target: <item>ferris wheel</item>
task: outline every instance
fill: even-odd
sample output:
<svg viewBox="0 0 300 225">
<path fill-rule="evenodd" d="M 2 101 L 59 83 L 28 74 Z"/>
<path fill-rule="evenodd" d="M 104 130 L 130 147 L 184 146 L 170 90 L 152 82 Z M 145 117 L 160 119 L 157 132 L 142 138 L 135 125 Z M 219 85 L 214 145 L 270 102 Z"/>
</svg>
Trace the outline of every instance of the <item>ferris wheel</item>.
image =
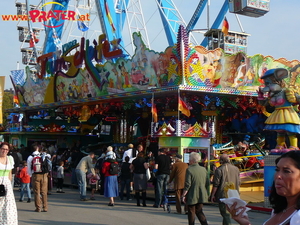
<svg viewBox="0 0 300 225">
<path fill-rule="evenodd" d="M 21 44 L 22 60 L 23 64 L 32 66 L 33 70 L 36 64 L 37 56 L 57 51 L 57 48 L 61 48 L 62 45 L 76 39 L 79 44 L 82 37 L 92 40 L 96 40 L 100 34 L 105 34 L 109 42 L 115 39 L 121 39 L 120 47 L 131 56 L 135 48 L 132 38 L 132 32 L 139 32 L 147 48 L 151 49 L 147 28 L 151 19 L 145 21 L 145 11 L 149 13 L 154 12 L 159 13 L 163 31 L 168 45 L 173 46 L 177 41 L 177 34 L 179 26 L 183 24 L 189 34 L 190 42 L 196 45 L 201 45 L 206 46 L 208 42 L 206 36 L 202 41 L 194 36 L 196 25 L 206 7 L 209 12 L 210 0 L 200 0 L 194 8 L 195 10 L 187 23 L 172 0 L 154 0 L 157 9 L 143 8 L 143 5 L 148 4 L 140 0 L 56 0 L 52 1 L 44 0 L 20 0 L 21 2 L 16 2 L 18 14 L 23 16 L 30 15 L 31 20 L 18 22 L 19 38 Z M 228 11 L 238 14 L 255 17 L 264 15 L 269 9 L 269 4 L 270 0 L 224 0 L 223 4 L 218 3 L 219 12 L 211 26 L 207 21 L 207 26 L 204 30 L 215 29 L 219 28 L 225 16 Z M 46 21 L 37 17 L 35 22 L 31 17 L 36 16 L 31 12 L 35 10 L 38 13 L 45 14 Z M 63 17 L 62 11 L 66 11 L 67 16 Z M 156 23 L 155 28 L 159 26 Z M 74 14 L 67 13 L 74 12 Z"/>
</svg>

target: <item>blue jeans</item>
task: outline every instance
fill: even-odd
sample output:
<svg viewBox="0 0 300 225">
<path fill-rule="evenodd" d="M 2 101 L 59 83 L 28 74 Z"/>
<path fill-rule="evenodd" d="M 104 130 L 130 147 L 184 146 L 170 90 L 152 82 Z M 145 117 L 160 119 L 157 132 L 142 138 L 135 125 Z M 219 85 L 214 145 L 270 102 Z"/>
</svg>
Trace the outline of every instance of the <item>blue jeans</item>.
<svg viewBox="0 0 300 225">
<path fill-rule="evenodd" d="M 155 194 L 155 206 L 160 206 L 162 203 L 162 198 L 164 194 L 167 194 L 167 184 L 169 179 L 169 175 L 167 174 L 160 174 L 162 175 L 157 175 L 157 181 L 156 186 L 157 184 L 157 190 Z"/>
<path fill-rule="evenodd" d="M 121 179 L 121 184 L 120 195 L 120 199 L 123 200 L 123 197 L 124 193 L 123 193 L 126 186 L 126 192 L 127 200 L 131 199 L 130 198 L 130 185 L 131 179 Z"/>
<path fill-rule="evenodd" d="M 24 198 L 25 188 L 27 191 L 27 195 L 28 199 L 31 199 L 31 196 L 30 183 L 21 183 L 21 188 L 20 197 L 20 201 L 21 199 L 23 202 Z"/>
<path fill-rule="evenodd" d="M 76 173 L 78 184 L 79 189 L 80 193 L 80 197 L 81 199 L 85 199 L 86 197 L 86 173 L 80 170 L 81 169 L 76 169 Z"/>
<path fill-rule="evenodd" d="M 78 182 L 77 183 L 77 178 L 76 171 L 75 173 L 76 168 L 71 168 L 72 173 L 71 176 L 71 184 L 77 184 Z"/>
</svg>

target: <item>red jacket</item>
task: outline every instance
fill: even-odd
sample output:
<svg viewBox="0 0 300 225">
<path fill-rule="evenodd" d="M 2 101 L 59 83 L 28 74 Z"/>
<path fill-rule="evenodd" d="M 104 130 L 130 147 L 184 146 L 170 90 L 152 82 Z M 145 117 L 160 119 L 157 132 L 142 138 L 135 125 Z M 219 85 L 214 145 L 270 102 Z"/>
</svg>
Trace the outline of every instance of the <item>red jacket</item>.
<svg viewBox="0 0 300 225">
<path fill-rule="evenodd" d="M 106 176 L 117 176 L 117 174 L 115 175 L 110 174 L 109 169 L 110 171 L 110 166 L 111 162 L 109 162 L 105 161 L 103 164 L 102 168 L 102 172 L 106 178 Z M 119 163 L 115 162 L 113 163 L 117 164 Z"/>
<path fill-rule="evenodd" d="M 22 168 L 21 170 L 17 175 L 18 179 L 19 177 L 21 181 L 23 183 L 30 183 L 30 177 L 28 173 L 27 172 L 27 167 Z"/>
</svg>

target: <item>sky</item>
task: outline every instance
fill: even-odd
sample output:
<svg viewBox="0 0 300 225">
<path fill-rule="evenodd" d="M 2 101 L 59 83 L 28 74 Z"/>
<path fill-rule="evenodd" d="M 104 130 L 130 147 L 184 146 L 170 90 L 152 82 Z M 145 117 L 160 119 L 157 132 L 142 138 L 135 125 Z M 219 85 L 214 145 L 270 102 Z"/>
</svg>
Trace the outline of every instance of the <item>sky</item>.
<svg viewBox="0 0 300 225">
<path fill-rule="evenodd" d="M 257 54 L 270 55 L 276 59 L 281 58 L 285 58 L 289 60 L 295 59 L 300 60 L 300 47 L 298 43 L 300 32 L 299 24 L 300 24 L 300 0 L 270 0 L 270 11 L 263 16 L 258 18 L 243 16 L 239 15 L 243 31 L 240 27 L 234 14 L 227 12 L 226 17 L 229 23 L 229 30 L 240 32 L 244 32 L 251 35 L 248 39 L 248 47 L 247 54 L 250 56 Z M 5 89 L 13 88 L 9 77 L 11 69 L 12 70 L 25 68 L 21 61 L 21 44 L 18 39 L 17 22 L 9 21 L 4 21 L 0 17 L 0 27 L 1 31 L 0 40 L 0 45 L 2 53 L 0 56 L 0 76 L 6 76 Z M 151 49 L 160 52 L 165 50 L 168 45 L 155 0 L 141 0 L 141 7 L 142 7 Z M 210 0 L 209 14 L 205 9 L 194 29 L 203 29 L 207 28 L 207 23 L 212 24 L 222 5 L 225 0 Z M 199 1 L 193 0 L 173 0 L 173 1 L 187 25 L 197 6 Z M 2 0 L 0 3 L 0 15 L 16 14 L 15 0 L 6 1 Z M 196 37 L 200 44 L 203 39 L 203 34 L 195 34 Z M 37 4 L 39 0 L 27 0 L 32 4 Z M 25 2 L 25 0 L 18 0 L 18 2 Z M 128 33 L 126 30 L 124 34 Z"/>
</svg>

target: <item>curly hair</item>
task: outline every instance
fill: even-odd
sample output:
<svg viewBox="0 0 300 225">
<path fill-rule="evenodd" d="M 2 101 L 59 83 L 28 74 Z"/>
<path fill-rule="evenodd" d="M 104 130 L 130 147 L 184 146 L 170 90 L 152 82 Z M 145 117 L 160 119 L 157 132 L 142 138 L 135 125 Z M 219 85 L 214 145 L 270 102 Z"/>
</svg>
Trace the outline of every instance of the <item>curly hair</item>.
<svg viewBox="0 0 300 225">
<path fill-rule="evenodd" d="M 278 195 L 275 188 L 275 185 L 274 180 L 271 188 L 271 192 L 269 197 L 270 205 L 271 203 L 273 210 L 274 208 L 274 213 L 279 213 L 286 209 L 288 204 L 287 201 L 286 197 Z M 296 151 L 290 151 L 282 155 L 278 158 L 275 161 L 276 166 L 282 158 L 289 158 L 294 161 L 294 166 L 300 170 L 300 151 L 298 150 L 294 150 Z M 298 197 L 296 207 L 295 205 L 295 209 L 299 210 L 300 208 L 300 197 Z"/>
</svg>

